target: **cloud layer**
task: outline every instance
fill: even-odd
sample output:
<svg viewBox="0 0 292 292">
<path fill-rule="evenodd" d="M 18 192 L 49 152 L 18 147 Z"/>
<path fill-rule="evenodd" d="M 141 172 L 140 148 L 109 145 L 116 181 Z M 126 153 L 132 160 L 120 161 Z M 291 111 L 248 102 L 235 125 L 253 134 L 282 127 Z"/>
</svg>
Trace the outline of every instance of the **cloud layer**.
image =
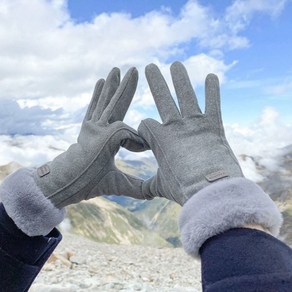
<svg viewBox="0 0 292 292">
<path fill-rule="evenodd" d="M 136 128 L 142 119 L 154 115 L 153 100 L 142 72 L 147 64 L 153 62 L 158 64 L 170 85 L 169 63 L 175 59 L 184 61 L 193 83 L 199 86 L 203 85 L 205 77 L 210 71 L 218 74 L 221 83 L 228 82 L 227 74 L 237 63 L 236 59 L 227 61 L 226 54 L 231 50 L 249 48 L 250 42 L 244 33 L 259 12 L 272 18 L 277 17 L 285 7 L 289 0 L 235 0 L 220 14 L 216 13 L 211 6 L 202 5 L 198 1 L 190 0 L 183 6 L 178 14 L 174 14 L 170 9 L 160 9 L 135 18 L 126 13 L 104 13 L 96 16 L 88 22 L 76 23 L 70 16 L 66 0 L 0 0 L 0 149 L 1 153 L 0 164 L 4 164 L 14 160 L 26 165 L 37 165 L 49 160 L 66 149 L 76 138 L 88 102 L 97 79 L 104 78 L 113 66 L 121 67 L 123 75 L 130 66 L 135 66 L 139 69 L 140 77 L 138 90 L 125 121 Z M 276 167 L 274 158 L 278 148 L 292 143 L 290 139 L 291 127 L 283 124 L 273 108 L 266 108 L 256 124 L 244 128 L 237 124 L 227 125 L 226 133 L 237 155 L 243 154 L 262 156 L 262 162 L 271 167 Z M 276 94 L 284 94 L 292 88 L 290 79 L 283 84 L 270 89 Z M 242 164 L 251 178 L 259 180 L 255 175 L 253 162 L 248 160 Z M 131 153 L 126 157 L 133 157 Z"/>
<path fill-rule="evenodd" d="M 133 19 L 130 14 L 118 13 L 97 15 L 91 22 L 81 23 L 74 23 L 69 14 L 66 7 L 66 2 L 58 1 L 32 0 L 2 0 L 0 8 L 0 56 L 1 98 L 44 98 L 52 96 L 56 98 L 72 97 L 79 96 L 90 91 L 97 78 L 105 77 L 113 65 L 123 68 L 134 66 L 141 68 L 152 61 L 162 63 L 174 56 L 180 56 L 190 41 L 195 40 L 204 46 L 214 48 L 213 44 L 209 43 L 210 37 L 209 31 L 214 31 L 219 20 L 213 19 L 210 10 L 194 1 L 189 1 L 182 9 L 179 15 L 173 15 L 165 11 L 155 11 Z M 207 55 L 197 55 L 203 68 L 208 68 L 210 64 L 216 63 L 217 73 L 224 75 L 227 68 L 222 60 L 217 60 Z M 227 44 L 223 42 L 220 47 Z"/>
<path fill-rule="evenodd" d="M 278 169 L 279 165 L 279 161 L 278 157 L 282 154 L 283 148 L 288 145 L 292 145 L 292 125 L 287 125 L 280 119 L 279 114 L 273 107 L 266 107 L 263 111 L 257 121 L 248 127 L 243 127 L 237 124 L 226 125 L 226 135 L 232 148 L 239 159 L 244 171 L 245 175 L 249 178 L 255 181 L 261 181 L 262 177 L 256 172 L 256 163 L 251 158 L 253 157 L 257 159 L 257 163 L 271 171 Z M 249 156 L 242 159 L 241 156 L 243 154 Z"/>
<path fill-rule="evenodd" d="M 63 110 L 61 109 L 56 110 L 44 109 L 37 106 L 27 107 L 21 108 L 17 102 L 12 100 L 1 100 L 0 113 L 1 120 L 0 131 L 0 135 L 25 135 L 32 134 L 37 135 L 56 134 L 60 126 L 58 124 L 58 120 L 64 122 L 65 118 L 63 115 Z"/>
<path fill-rule="evenodd" d="M 239 34 L 248 24 L 253 14 L 260 11 L 273 16 L 277 12 L 281 11 L 286 1 L 255 1 L 236 1 L 228 8 L 224 15 L 216 15 L 210 7 L 201 5 L 196 1 L 188 1 L 178 15 L 174 15 L 168 10 L 154 11 L 135 18 L 128 14 L 123 13 L 101 14 L 96 16 L 91 22 L 81 23 L 75 23 L 70 17 L 65 1 L 55 0 L 1 0 L 0 11 L 0 58 L 1 66 L 0 70 L 1 86 L 0 98 L 46 98 L 52 96 L 57 99 L 68 97 L 75 97 L 84 94 L 89 94 L 97 78 L 105 77 L 113 65 L 118 66 L 124 69 L 134 65 L 142 69 L 147 63 L 154 62 L 161 64 L 167 64 L 170 58 L 180 58 L 200 69 L 200 74 L 193 77 L 197 83 L 202 83 L 206 72 L 213 71 L 223 77 L 229 67 L 218 54 L 218 50 L 241 48 L 248 45 L 248 40 Z M 195 42 L 200 48 L 199 53 L 195 52 L 189 56 L 185 56 L 185 51 L 190 49 L 191 42 Z M 211 55 L 217 50 L 216 58 Z"/>
</svg>

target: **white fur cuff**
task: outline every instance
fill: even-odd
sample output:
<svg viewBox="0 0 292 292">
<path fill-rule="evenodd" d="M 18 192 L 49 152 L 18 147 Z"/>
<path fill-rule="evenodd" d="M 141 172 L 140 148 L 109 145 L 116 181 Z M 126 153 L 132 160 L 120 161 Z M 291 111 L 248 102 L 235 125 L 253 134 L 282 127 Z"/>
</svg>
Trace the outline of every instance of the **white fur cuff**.
<svg viewBox="0 0 292 292">
<path fill-rule="evenodd" d="M 259 187 L 255 183 L 244 178 L 231 178 L 214 183 L 200 191 L 188 200 L 182 209 L 179 221 L 182 243 L 185 251 L 195 257 L 199 256 L 199 250 L 202 245 L 207 239 L 232 228 L 242 227 L 247 224 L 257 224 L 261 225 L 270 231 L 275 236 L 277 236 L 283 220 L 280 212 L 275 204 L 267 194 Z"/>
<path fill-rule="evenodd" d="M 33 169 L 22 168 L 7 177 L 0 186 L 0 198 L 8 215 L 14 222 L 20 230 L 30 236 L 46 235 L 56 226 L 63 221 L 65 214 L 65 210 L 56 208 L 49 199 L 46 198 L 36 184 L 33 178 Z"/>
</svg>

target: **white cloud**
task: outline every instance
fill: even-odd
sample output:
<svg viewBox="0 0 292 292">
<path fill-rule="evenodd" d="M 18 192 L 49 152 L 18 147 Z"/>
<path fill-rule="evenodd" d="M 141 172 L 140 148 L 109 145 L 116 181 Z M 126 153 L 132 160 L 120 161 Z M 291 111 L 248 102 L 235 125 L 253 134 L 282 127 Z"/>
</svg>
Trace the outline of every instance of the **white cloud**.
<svg viewBox="0 0 292 292">
<path fill-rule="evenodd" d="M 268 86 L 267 91 L 269 93 L 277 96 L 282 95 L 287 95 L 291 97 L 292 87 L 292 78 L 291 76 L 287 78 L 284 78 L 284 80 L 280 82 L 278 80 L 277 85 L 272 86 Z"/>
<path fill-rule="evenodd" d="M 264 109 L 257 122 L 248 127 L 243 127 L 238 124 L 225 125 L 226 135 L 231 147 L 238 158 L 241 166 L 246 177 L 256 182 L 261 182 L 265 177 L 259 172 L 259 168 L 263 168 L 269 171 L 280 170 L 279 157 L 283 152 L 283 148 L 288 145 L 292 145 L 292 137 L 290 134 L 292 131 L 292 126 L 283 123 L 275 109 L 269 107 Z M 72 124 L 58 136 L 45 135 L 47 136 L 38 136 L 28 135 L 24 136 L 18 135 L 12 137 L 8 136 L 0 135 L 0 165 L 7 164 L 13 160 L 25 166 L 37 166 L 51 160 L 59 154 L 66 150 L 70 145 L 75 142 L 80 129 L 80 124 Z M 121 148 L 117 157 L 124 160 L 138 160 L 146 158 L 153 158 L 152 152 L 148 151 L 140 153 L 133 153 L 125 149 Z M 136 128 L 138 123 L 145 117 L 143 113 L 138 112 L 134 109 L 128 113 L 126 121 Z"/>
<path fill-rule="evenodd" d="M 247 44 L 244 38 L 233 33 L 224 24 L 224 18 L 215 17 L 209 7 L 201 5 L 196 1 L 188 1 L 177 16 L 166 10 L 154 11 L 136 18 L 124 13 L 101 14 L 96 16 L 91 22 L 81 23 L 75 23 L 70 17 L 64 1 L 28 0 L 1 0 L 0 19 L 0 58 L 1 66 L 0 71 L 1 85 L 0 98 L 43 99 L 47 103 L 49 98 L 61 99 L 74 98 L 90 93 L 97 78 L 105 77 L 113 65 L 118 66 L 124 69 L 134 65 L 142 70 L 149 62 L 167 63 L 167 59 L 176 56 L 184 56 L 184 50 L 190 46 L 192 41 L 198 42 L 206 53 L 194 54 L 191 58 L 202 59 L 200 71 L 204 72 L 208 71 L 211 62 L 223 77 L 230 67 L 225 63 L 219 53 L 218 48 L 229 47 L 243 47 Z M 210 55 L 217 51 L 216 57 Z"/>
<path fill-rule="evenodd" d="M 14 161 L 19 163 L 24 166 L 35 166 L 43 164 L 43 163 L 52 160 L 56 156 L 66 150 L 70 144 L 64 140 L 54 136 L 13 136 L 15 137 L 7 136 L 0 136 L 0 165 L 8 164 L 9 162 Z"/>
<path fill-rule="evenodd" d="M 235 34 L 236 34 L 243 30 L 249 25 L 252 18 L 256 13 L 264 13 L 269 15 L 272 17 L 277 17 L 282 11 L 289 0 L 235 0 L 226 10 L 225 20 L 229 28 Z"/>
<path fill-rule="evenodd" d="M 142 120 L 147 118 L 148 116 L 139 111 L 135 109 L 130 109 L 127 113 L 124 120 L 127 124 L 136 129 L 137 129 L 141 121 Z"/>
<path fill-rule="evenodd" d="M 221 60 L 212 57 L 205 54 L 200 54 L 196 55 L 189 58 L 183 63 L 185 64 L 187 69 L 190 76 L 191 81 L 193 81 L 195 85 L 200 85 L 204 84 L 206 76 L 210 73 L 214 73 L 218 75 L 221 84 L 224 83 L 225 79 L 225 72 L 229 70 L 231 68 L 236 64 L 236 61 L 228 65 L 227 65 Z M 197 69 L 200 68 L 199 70 Z"/>
<path fill-rule="evenodd" d="M 118 159 L 123 160 L 138 161 L 145 158 L 154 158 L 154 156 L 151 150 L 149 150 L 142 152 L 133 152 L 126 150 L 128 149 L 122 148 L 121 148 L 118 153 L 117 156 Z"/>
<path fill-rule="evenodd" d="M 278 169 L 279 165 L 279 161 L 278 157 L 282 154 L 283 148 L 288 145 L 292 145 L 292 126 L 284 123 L 280 120 L 278 112 L 273 107 L 268 107 L 263 110 L 258 121 L 249 127 L 242 127 L 237 124 L 225 125 L 226 135 L 231 147 L 239 159 L 245 174 L 250 178 L 257 181 L 261 181 L 261 177 L 256 172 L 256 164 L 250 157 L 256 158 L 257 163 L 271 171 Z"/>
<path fill-rule="evenodd" d="M 264 178 L 258 171 L 256 167 L 255 162 L 250 157 L 246 157 L 243 159 L 239 159 L 240 164 L 245 177 L 253 181 L 258 182 L 262 181 Z"/>
<path fill-rule="evenodd" d="M 154 103 L 143 73 L 145 65 L 151 62 L 158 64 L 171 87 L 169 68 L 169 60 L 177 57 L 183 60 L 189 72 L 191 79 L 195 86 L 202 85 L 208 72 L 212 72 L 218 74 L 222 84 L 226 78 L 226 72 L 236 65 L 236 61 L 228 63 L 224 60 L 224 49 L 245 48 L 248 44 L 248 40 L 239 34 L 249 23 L 255 13 L 263 12 L 274 17 L 280 12 L 286 1 L 247 1 L 237 0 L 227 9 L 225 15 L 215 15 L 211 7 L 205 6 L 194 0 L 189 0 L 176 16 L 169 8 L 154 11 L 135 18 L 125 13 L 99 14 L 90 22 L 74 23 L 69 14 L 65 0 L 0 0 L 0 98 L 1 102 L 0 117 L 2 134 L 53 134 L 55 129 L 62 129 L 61 135 L 67 142 L 75 139 L 80 125 L 75 124 L 81 122 L 95 83 L 98 78 L 106 76 L 112 66 L 121 67 L 123 75 L 130 66 L 137 66 L 140 74 L 139 88 L 125 120 L 133 127 L 137 127 L 139 120 L 151 115 Z M 190 54 L 193 43 L 198 44 L 199 50 Z M 244 131 L 241 127 L 232 126 L 235 131 Z M 17 154 L 21 161 L 26 155 Z M 69 130 L 73 138 L 69 138 Z M 3 109 L 9 107 L 9 111 Z"/>
<path fill-rule="evenodd" d="M 292 137 L 290 133 L 292 133 L 292 126 L 286 124 L 280 120 L 278 112 L 273 107 L 268 107 L 263 110 L 258 121 L 253 124 L 249 127 L 242 127 L 237 124 L 226 125 L 226 131 L 227 137 L 238 155 L 243 154 L 254 156 L 268 157 L 277 155 L 280 149 L 292 143 Z"/>
<path fill-rule="evenodd" d="M 265 127 L 269 127 L 269 130 L 271 130 L 270 126 L 271 127 L 274 127 L 278 125 L 276 124 L 278 120 L 279 114 L 274 108 L 270 107 L 267 107 L 263 110 L 259 124 L 259 126 Z"/>
<path fill-rule="evenodd" d="M 222 31 L 222 19 L 213 17 L 211 9 L 200 4 L 196 1 L 188 1 L 178 15 L 173 15 L 171 11 L 167 9 L 151 12 L 135 18 L 125 13 L 99 14 L 90 22 L 76 23 L 71 19 L 66 6 L 66 1 L 28 0 L 0 0 L 0 78 L 1 82 L 0 93 L 0 100 L 16 100 L 24 112 L 15 107 L 12 115 L 18 118 L 9 122 L 1 111 L 0 120 L 6 119 L 1 133 L 26 133 L 41 134 L 39 125 L 50 124 L 59 123 L 59 128 L 65 127 L 69 117 L 79 115 L 79 120 L 84 107 L 88 104 L 94 84 L 98 78 L 105 77 L 113 65 L 121 67 L 123 75 L 130 66 L 137 66 L 140 72 L 144 72 L 144 66 L 153 61 L 160 66 L 163 72 L 167 71 L 169 79 L 169 65 L 167 60 L 176 56 L 184 56 L 186 64 L 190 71 L 192 80 L 197 86 L 203 84 L 205 75 L 211 71 L 218 74 L 223 81 L 226 73 L 235 63 L 226 64 L 223 59 L 224 55 L 217 49 L 229 45 L 230 40 L 236 40 L 237 36 L 232 36 L 226 31 Z M 140 107 L 148 109 L 154 104 L 144 77 L 140 76 L 139 86 L 134 102 L 134 110 L 130 114 L 133 120 L 138 118 L 137 111 Z M 186 59 L 183 51 L 191 45 L 192 40 L 206 48 L 206 52 L 192 55 Z M 212 40 L 219 37 L 223 40 L 214 44 Z M 52 113 L 47 110 L 55 111 L 61 108 L 62 111 Z M 22 131 L 26 122 L 27 132 Z"/>
<path fill-rule="evenodd" d="M 37 135 L 52 134 L 56 134 L 60 126 L 57 122 L 61 120 L 63 123 L 66 118 L 63 114 L 63 111 L 60 109 L 56 110 L 44 109 L 38 106 L 26 107 L 21 108 L 17 102 L 8 100 L 1 101 L 0 114 L 1 120 L 0 131 L 0 135 L 2 134 L 13 135 L 18 134 L 22 135 L 31 134 Z"/>
</svg>

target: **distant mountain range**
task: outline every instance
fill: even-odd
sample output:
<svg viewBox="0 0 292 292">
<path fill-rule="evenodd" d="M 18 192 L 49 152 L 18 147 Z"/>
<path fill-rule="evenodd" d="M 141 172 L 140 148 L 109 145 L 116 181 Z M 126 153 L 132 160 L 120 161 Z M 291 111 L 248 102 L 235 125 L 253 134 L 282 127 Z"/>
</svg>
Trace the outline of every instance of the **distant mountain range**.
<svg viewBox="0 0 292 292">
<path fill-rule="evenodd" d="M 137 217 L 131 212 L 121 206 L 102 197 L 98 197 L 87 201 L 85 201 L 75 205 L 67 206 L 67 218 L 69 218 L 73 233 L 81 235 L 100 242 L 119 244 L 133 244 L 164 247 L 172 245 L 156 232 L 149 229 L 144 223 L 144 222 Z"/>
<path fill-rule="evenodd" d="M 181 207 L 177 204 L 162 198 L 156 198 L 150 201 L 137 200 L 122 196 L 113 196 L 100 197 L 74 205 L 67 207 L 67 220 L 70 219 L 71 232 L 102 242 L 128 244 L 142 244 L 156 246 L 180 246 L 179 231 L 177 221 Z M 292 245 L 292 145 L 283 149 L 282 154 L 277 157 L 277 167 L 273 171 L 261 164 L 261 157 L 250 157 L 243 154 L 240 158 L 243 160 L 251 158 L 256 166 L 256 170 L 264 179 L 258 184 L 267 192 L 280 208 L 284 217 L 284 223 L 280 234 L 282 238 L 287 244 Z M 118 160 L 117 165 L 120 169 L 130 174 L 138 176 L 145 179 L 155 173 L 157 166 L 154 158 L 145 158 L 136 161 L 128 160 Z M 0 180 L 13 171 L 21 166 L 14 162 L 4 166 L 0 166 Z"/>
<path fill-rule="evenodd" d="M 292 246 L 292 144 L 283 149 L 283 153 L 278 157 L 278 161 L 279 167 L 273 171 L 269 171 L 265 168 L 260 165 L 258 166 L 258 170 L 265 179 L 259 184 L 271 197 L 277 204 L 281 210 L 284 218 L 284 223 L 281 230 L 280 235 L 285 242 L 291 246 Z"/>
<path fill-rule="evenodd" d="M 240 159 L 244 160 L 248 158 L 252 160 L 255 164 L 257 173 L 263 177 L 262 181 L 258 183 L 271 197 L 274 200 L 281 210 L 284 218 L 284 223 L 280 233 L 280 235 L 287 244 L 292 245 L 292 144 L 282 149 L 280 156 L 275 158 L 277 161 L 277 166 L 275 171 L 262 165 L 262 157 L 252 157 L 245 155 L 241 155 Z M 147 225 L 149 229 L 157 232 L 164 238 L 175 246 L 180 245 L 179 232 L 177 221 L 181 207 L 175 203 L 159 198 L 147 202 L 143 201 L 139 201 L 122 197 L 112 196 L 108 199 L 115 201 L 134 213 L 137 216 Z M 129 167 L 137 171 L 130 173 L 141 177 L 142 169 L 145 173 L 146 165 L 143 160 L 139 161 L 140 168 L 136 162 L 127 161 L 128 169 Z M 154 169 L 154 164 L 152 164 L 152 169 Z M 122 166 L 122 170 L 127 171 Z"/>
</svg>

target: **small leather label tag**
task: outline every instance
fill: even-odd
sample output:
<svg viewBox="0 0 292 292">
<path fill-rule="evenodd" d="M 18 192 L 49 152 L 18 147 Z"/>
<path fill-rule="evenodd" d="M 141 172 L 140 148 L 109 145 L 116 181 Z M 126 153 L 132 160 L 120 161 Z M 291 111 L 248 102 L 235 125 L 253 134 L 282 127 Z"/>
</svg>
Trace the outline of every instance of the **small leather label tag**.
<svg viewBox="0 0 292 292">
<path fill-rule="evenodd" d="M 212 182 L 219 179 L 226 177 L 230 176 L 229 175 L 226 171 L 222 170 L 221 170 L 214 172 L 205 176 L 208 181 L 211 182 Z"/>
<path fill-rule="evenodd" d="M 39 177 L 42 177 L 50 173 L 50 169 L 48 165 L 46 164 L 42 166 L 37 169 L 37 174 L 38 172 Z"/>
</svg>

